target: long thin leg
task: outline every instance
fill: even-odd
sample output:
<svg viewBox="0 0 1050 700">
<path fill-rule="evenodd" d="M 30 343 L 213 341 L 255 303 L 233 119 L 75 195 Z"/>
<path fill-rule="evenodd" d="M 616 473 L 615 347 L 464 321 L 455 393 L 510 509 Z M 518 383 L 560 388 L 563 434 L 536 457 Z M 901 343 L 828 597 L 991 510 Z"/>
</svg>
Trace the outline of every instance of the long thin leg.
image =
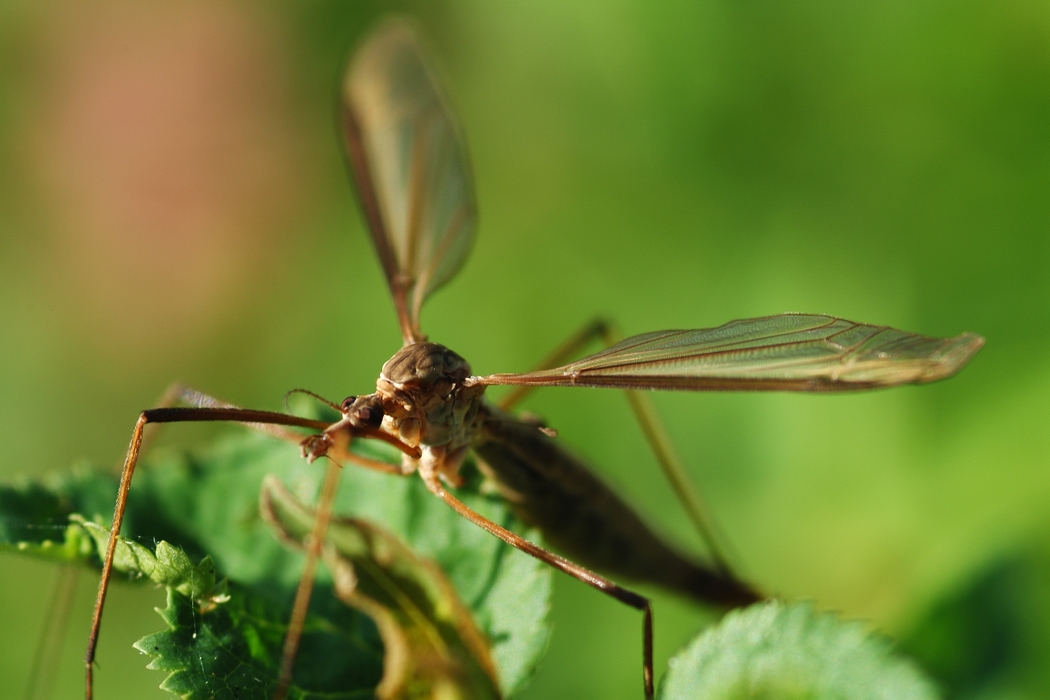
<svg viewBox="0 0 1050 700">
<path fill-rule="evenodd" d="M 731 570 L 718 542 L 714 525 L 702 497 L 689 477 L 683 462 L 677 453 L 652 400 L 647 393 L 636 391 L 625 391 L 628 402 L 664 474 L 691 521 L 707 547 L 716 566 L 723 574 L 729 575 Z M 580 355 L 591 342 L 600 339 L 607 348 L 620 340 L 620 335 L 611 322 L 599 318 L 590 322 L 539 364 L 535 369 L 539 370 L 557 367 Z M 516 387 L 502 398 L 497 405 L 504 410 L 509 410 L 537 387 L 524 385 Z"/>
<path fill-rule="evenodd" d="M 47 700 L 52 697 L 56 675 L 52 670 L 58 667 L 69 618 L 80 574 L 80 568 L 72 563 L 57 566 L 45 623 L 30 666 L 29 681 L 23 696 L 23 700 Z"/>
<path fill-rule="evenodd" d="M 55 675 L 47 670 L 58 666 L 57 657 L 61 652 L 61 642 L 65 637 L 69 614 L 76 587 L 80 577 L 80 568 L 72 565 L 60 565 L 56 570 L 48 611 L 42 633 L 31 663 L 30 681 L 23 696 L 24 700 L 47 700 L 51 698 Z M 186 395 L 190 393 L 200 394 L 178 383 L 169 386 L 156 403 L 157 407 L 173 407 L 186 400 Z M 144 448 L 151 436 L 143 437 L 142 448 Z"/>
<path fill-rule="evenodd" d="M 290 688 L 294 666 L 311 598 L 318 560 L 319 560 L 331 515 L 332 507 L 341 473 L 341 467 L 335 460 L 329 460 L 323 484 L 313 529 L 306 548 L 306 559 L 298 586 L 287 633 L 285 638 L 277 688 L 273 700 L 284 700 Z"/>
<path fill-rule="evenodd" d="M 175 383 L 168 387 L 157 407 L 173 407 L 182 404 L 199 408 L 239 408 L 233 404 L 214 397 L 189 386 L 179 383 Z M 245 423 L 246 427 L 261 432 L 268 434 L 283 440 L 297 443 L 302 439 L 302 435 L 283 426 L 269 423 Z"/>
<path fill-rule="evenodd" d="M 199 408 L 219 408 L 238 409 L 235 405 L 204 393 L 186 385 L 175 383 L 168 387 L 157 407 L 174 407 L 180 403 Z M 340 463 L 350 463 L 379 472 L 401 475 L 402 471 L 399 465 L 395 465 L 362 456 L 334 445 L 329 448 L 328 455 Z M 257 423 L 242 423 L 245 427 L 267 434 L 282 440 L 298 444 L 302 441 L 303 435 L 282 425 L 255 422 Z M 143 440 L 143 449 L 151 435 L 146 435 Z"/>
<path fill-rule="evenodd" d="M 29 682 L 23 696 L 24 700 L 48 700 L 53 694 L 55 675 L 47 670 L 58 666 L 57 658 L 61 653 L 62 642 L 65 638 L 73 599 L 80 576 L 81 568 L 71 565 L 60 565 L 56 569 L 47 615 L 30 667 Z M 233 408 L 233 404 L 227 404 L 176 382 L 169 386 L 158 400 L 154 406 L 165 408 L 176 406 L 181 403 L 191 403 L 198 406 L 207 405 Z M 281 437 L 299 437 L 292 431 L 274 426 L 269 426 L 282 431 Z M 156 430 L 144 436 L 140 450 L 144 449 Z M 209 402 L 204 403 L 201 397 Z"/>
<path fill-rule="evenodd" d="M 124 514 L 128 494 L 142 444 L 144 427 L 150 423 L 196 422 L 213 422 L 220 421 L 246 423 L 258 423 L 299 427 L 324 431 L 331 423 L 273 412 L 230 408 L 169 408 L 151 409 L 143 412 L 136 423 L 123 467 L 111 526 L 110 535 L 104 559 L 85 658 L 86 682 L 86 699 L 91 700 L 93 695 L 93 666 L 99 633 L 102 613 L 112 569 L 114 553 Z"/>
<path fill-rule="evenodd" d="M 643 681 L 646 700 L 653 700 L 653 623 L 651 605 L 648 599 L 605 578 L 565 558 L 551 552 L 527 540 L 480 515 L 445 490 L 433 468 L 421 462 L 419 472 L 429 490 L 450 506 L 461 516 L 507 543 L 522 551 L 633 608 L 643 612 Z"/>
</svg>

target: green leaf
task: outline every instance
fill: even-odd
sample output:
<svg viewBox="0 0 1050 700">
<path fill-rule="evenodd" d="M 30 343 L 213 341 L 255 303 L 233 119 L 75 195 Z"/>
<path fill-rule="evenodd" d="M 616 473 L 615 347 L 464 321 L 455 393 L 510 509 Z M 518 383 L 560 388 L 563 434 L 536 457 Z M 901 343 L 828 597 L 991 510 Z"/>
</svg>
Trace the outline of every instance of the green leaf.
<svg viewBox="0 0 1050 700">
<path fill-rule="evenodd" d="M 383 678 L 375 694 L 382 700 L 402 697 L 413 688 L 412 695 L 440 698 L 498 698 L 496 673 L 486 642 L 445 576 L 436 565 L 411 553 L 395 536 L 365 521 L 340 517 L 329 524 L 324 559 L 336 578 L 335 591 L 340 600 L 375 620 L 386 649 Z M 317 514 L 296 500 L 276 479 L 268 478 L 263 487 L 260 507 L 286 540 L 307 541 Z"/>
<path fill-rule="evenodd" d="M 11 551 L 57 562 L 86 564 L 98 561 L 92 540 L 81 526 L 70 522 L 72 513 L 87 512 L 94 516 L 104 511 L 112 512 L 112 503 L 117 485 L 117 477 L 80 466 L 67 473 L 52 477 L 43 483 L 27 482 L 16 485 L 0 485 L 0 551 Z"/>
<path fill-rule="evenodd" d="M 768 602 L 730 613 L 715 627 L 703 633 L 670 661 L 670 668 L 660 688 L 659 700 L 803 700 L 931 700 L 938 697 L 933 686 L 912 663 L 894 655 L 887 639 L 869 632 L 862 623 L 844 621 L 830 613 L 819 613 L 808 603 L 783 604 L 779 602 Z"/>
<path fill-rule="evenodd" d="M 115 571 L 127 574 L 132 578 L 144 577 L 159 585 L 168 587 L 195 601 L 216 596 L 217 583 L 215 566 L 210 557 L 206 555 L 196 567 L 184 551 L 164 541 L 157 542 L 155 552 L 140 544 L 125 538 L 118 538 L 114 551 L 113 566 Z M 94 540 L 97 552 L 105 552 L 111 531 L 96 523 L 84 520 L 81 516 L 74 514 L 69 519 L 79 526 Z"/>
<path fill-rule="evenodd" d="M 279 543 L 259 513 L 259 490 L 266 475 L 274 475 L 301 501 L 314 502 L 324 465 L 310 465 L 300 458 L 296 446 L 254 433 L 236 432 L 199 454 L 167 449 L 140 463 L 132 485 L 116 564 L 126 574 L 113 580 L 141 578 L 168 585 L 197 600 L 174 594 L 164 615 L 177 626 L 159 634 L 181 639 L 194 633 L 224 640 L 223 648 L 271 649 L 259 639 L 282 638 L 303 556 Z M 428 492 L 418 477 L 398 477 L 349 468 L 344 473 L 334 512 L 373 521 L 397 535 L 414 551 L 439 563 L 492 647 L 503 693 L 510 695 L 528 679 L 545 649 L 549 630 L 545 621 L 551 586 L 551 570 L 465 521 Z M 109 534 L 99 523 L 110 516 L 118 478 L 108 471 L 79 469 L 45 484 L 0 488 L 0 548 L 97 566 L 96 545 L 103 546 Z M 298 658 L 294 680 L 300 693 L 350 693 L 349 697 L 371 697 L 382 672 L 380 637 L 370 619 L 337 601 L 330 576 L 321 571 L 308 620 L 310 628 Z M 150 664 L 152 668 L 183 669 L 164 687 L 213 691 L 212 678 L 236 677 L 230 668 L 203 663 L 211 652 L 203 648 L 188 656 L 174 653 L 179 646 L 173 642 Z M 505 527 L 518 527 L 504 502 L 478 492 L 478 480 L 466 465 L 471 486 L 457 493 L 465 503 Z M 255 679 L 276 678 L 277 649 L 254 656 L 231 652 L 246 663 Z M 220 575 L 229 579 L 230 604 L 215 604 L 222 592 L 215 580 Z M 373 457 L 390 458 L 383 448 L 360 443 Z"/>
<path fill-rule="evenodd" d="M 548 567 L 515 550 L 463 519 L 428 491 L 417 476 L 402 477 L 349 468 L 345 470 L 334 511 L 376 523 L 398 536 L 414 551 L 438 563 L 493 644 L 492 653 L 500 670 L 502 692 L 509 695 L 526 683 L 546 648 L 549 631 L 546 621 L 552 576 Z M 180 542 L 189 542 L 199 554 L 210 553 L 221 571 L 233 581 L 269 589 L 277 587 L 290 597 L 299 577 L 302 557 L 279 543 L 259 514 L 258 501 L 263 478 L 276 475 L 299 500 L 313 502 L 323 473 L 322 463 L 310 465 L 300 458 L 296 446 L 277 442 L 263 435 L 244 434 L 219 442 L 205 456 L 166 451 L 136 478 L 129 504 L 137 497 L 137 505 L 129 520 L 139 523 L 148 518 L 151 528 L 176 521 L 184 531 Z M 501 498 L 480 494 L 476 477 L 457 495 L 475 511 L 512 529 L 516 521 Z M 372 457 L 389 460 L 393 456 L 384 446 L 362 440 L 354 447 Z M 322 574 L 321 582 L 331 584 Z"/>
<path fill-rule="evenodd" d="M 228 600 L 218 605 L 202 607 L 169 588 L 167 608 L 158 611 L 167 624 L 167 629 L 144 637 L 135 644 L 135 649 L 154 657 L 147 667 L 169 673 L 160 687 L 188 700 L 228 698 L 270 700 L 276 688 L 276 673 L 287 628 L 288 608 L 231 583 Z M 289 697 L 293 700 L 323 699 L 330 700 L 347 700 L 372 697 L 381 670 L 382 648 L 372 629 L 354 624 L 352 615 L 348 624 L 336 625 L 329 619 L 317 615 L 308 617 Z"/>
<path fill-rule="evenodd" d="M 215 566 L 208 556 L 195 566 L 185 552 L 164 541 L 158 543 L 155 551 L 122 537 L 115 548 L 114 569 L 132 580 L 147 579 L 168 588 L 167 607 L 158 611 L 168 628 L 137 641 L 134 648 L 154 658 L 147 667 L 169 673 L 159 687 L 190 700 L 232 698 L 273 697 L 284 638 L 288 628 L 289 606 L 250 588 L 217 580 Z M 294 699 L 346 700 L 373 696 L 380 674 L 383 649 L 373 627 L 362 616 L 341 611 L 336 605 L 321 605 L 307 618 L 290 696 Z M 72 515 L 82 529 L 101 549 L 108 543 L 109 530 Z M 317 596 L 322 603 L 331 592 L 322 587 Z"/>
</svg>

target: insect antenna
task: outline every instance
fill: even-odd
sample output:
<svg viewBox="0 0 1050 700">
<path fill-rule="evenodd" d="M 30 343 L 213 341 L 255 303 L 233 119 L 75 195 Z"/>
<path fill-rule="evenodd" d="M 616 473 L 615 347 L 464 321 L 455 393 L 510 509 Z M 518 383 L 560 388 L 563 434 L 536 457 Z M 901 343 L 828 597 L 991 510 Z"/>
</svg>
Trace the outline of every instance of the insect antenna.
<svg viewBox="0 0 1050 700">
<path fill-rule="evenodd" d="M 296 388 L 289 391 L 285 394 L 283 404 L 286 410 L 290 410 L 289 403 L 289 398 L 295 394 L 303 394 L 311 397 L 338 412 L 342 413 L 343 411 L 340 405 L 330 401 L 322 396 L 312 391 L 300 388 Z"/>
</svg>

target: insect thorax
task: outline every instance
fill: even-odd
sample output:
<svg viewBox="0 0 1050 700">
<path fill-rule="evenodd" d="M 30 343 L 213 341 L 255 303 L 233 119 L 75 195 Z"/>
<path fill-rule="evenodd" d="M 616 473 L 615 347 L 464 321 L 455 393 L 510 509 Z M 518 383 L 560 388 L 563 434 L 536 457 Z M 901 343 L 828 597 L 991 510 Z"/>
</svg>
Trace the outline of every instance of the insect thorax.
<svg viewBox="0 0 1050 700">
<path fill-rule="evenodd" d="M 442 345 L 425 342 L 405 346 L 384 364 L 377 386 L 377 394 L 382 400 L 385 415 L 384 427 L 398 435 L 404 442 L 412 445 L 445 446 L 453 450 L 471 443 L 474 420 L 481 405 L 484 387 L 464 387 L 464 380 L 471 375 L 471 368 L 465 359 Z"/>
</svg>

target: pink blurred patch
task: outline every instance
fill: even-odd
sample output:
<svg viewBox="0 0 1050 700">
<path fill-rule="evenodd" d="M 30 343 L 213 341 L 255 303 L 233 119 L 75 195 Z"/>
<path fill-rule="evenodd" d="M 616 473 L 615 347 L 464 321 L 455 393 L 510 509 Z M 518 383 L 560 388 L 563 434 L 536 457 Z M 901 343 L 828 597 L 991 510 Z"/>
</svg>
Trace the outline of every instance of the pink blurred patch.
<svg viewBox="0 0 1050 700">
<path fill-rule="evenodd" d="M 246 298 L 248 288 L 274 255 L 268 241 L 286 225 L 299 196 L 286 103 L 286 79 L 274 34 L 247 4 L 202 1 L 171 4 L 108 2 L 89 4 L 59 3 L 42 27 L 50 82 L 39 90 L 46 98 L 30 139 L 44 189 L 41 196 L 57 230 L 50 259 L 59 303 L 68 305 L 93 346 L 114 359 L 164 352 L 174 343 L 186 351 L 207 340 Z"/>
</svg>

